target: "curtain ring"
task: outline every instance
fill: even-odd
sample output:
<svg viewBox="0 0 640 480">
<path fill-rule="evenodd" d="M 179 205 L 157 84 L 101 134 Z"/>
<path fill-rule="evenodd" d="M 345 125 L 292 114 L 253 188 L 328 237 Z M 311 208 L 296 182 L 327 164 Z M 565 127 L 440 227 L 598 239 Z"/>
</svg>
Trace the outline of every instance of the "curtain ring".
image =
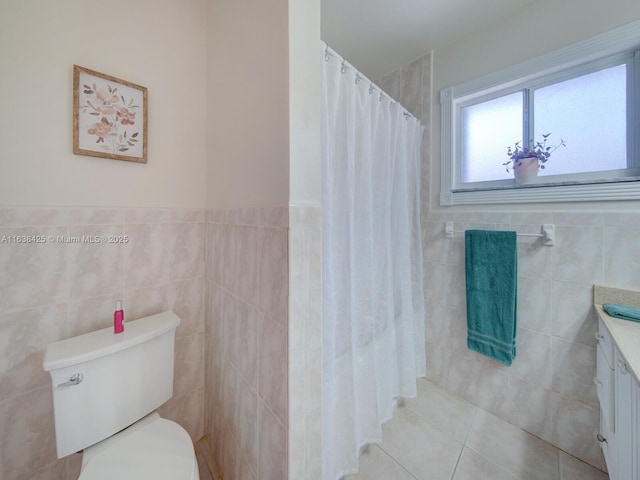
<svg viewBox="0 0 640 480">
<path fill-rule="evenodd" d="M 371 81 L 369 88 L 369 94 L 372 94 L 374 89 L 373 87 L 373 83 Z"/>
<path fill-rule="evenodd" d="M 343 58 L 341 66 L 341 72 L 342 74 L 346 73 L 347 68 L 345 64 L 346 60 Z"/>
<path fill-rule="evenodd" d="M 325 56 L 324 54 L 325 61 L 329 62 L 330 54 L 328 50 L 329 48 L 328 44 L 327 43 L 325 50 Z"/>
<path fill-rule="evenodd" d="M 381 90 L 380 98 L 379 96 L 379 101 L 382 102 L 384 97 L 384 95 L 382 91 Z"/>
</svg>

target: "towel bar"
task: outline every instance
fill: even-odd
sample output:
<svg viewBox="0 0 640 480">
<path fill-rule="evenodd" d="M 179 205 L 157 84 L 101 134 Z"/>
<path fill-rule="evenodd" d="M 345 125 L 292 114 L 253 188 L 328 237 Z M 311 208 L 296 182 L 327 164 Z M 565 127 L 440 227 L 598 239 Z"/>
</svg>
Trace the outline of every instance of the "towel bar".
<svg viewBox="0 0 640 480">
<path fill-rule="evenodd" d="M 555 242 L 555 230 L 553 224 L 543 224 L 541 227 L 541 233 L 537 234 L 517 233 L 517 236 L 533 237 L 542 238 L 542 245 L 549 246 L 554 246 Z M 464 233 L 464 230 L 454 230 L 453 226 L 453 222 L 445 222 L 445 238 L 453 238 L 453 233 Z"/>
</svg>

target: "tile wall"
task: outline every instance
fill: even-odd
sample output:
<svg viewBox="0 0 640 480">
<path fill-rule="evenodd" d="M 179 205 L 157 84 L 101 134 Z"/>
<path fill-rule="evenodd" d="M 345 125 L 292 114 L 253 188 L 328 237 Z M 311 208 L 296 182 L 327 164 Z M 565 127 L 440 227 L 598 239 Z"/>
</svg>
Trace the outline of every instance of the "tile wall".
<svg viewBox="0 0 640 480">
<path fill-rule="evenodd" d="M 209 444 L 225 479 L 283 480 L 287 478 L 289 409 L 288 400 L 288 207 L 265 207 L 207 211 L 206 233 L 206 352 L 205 383 L 206 387 L 205 428 Z"/>
<path fill-rule="evenodd" d="M 637 241 L 640 230 L 640 214 L 621 214 L 597 212 L 577 213 L 555 211 L 551 212 L 429 214 L 424 225 L 424 236 L 428 341 L 428 378 L 495 415 L 545 440 L 592 465 L 602 468 L 599 444 L 594 438 L 598 432 L 599 410 L 593 378 L 596 372 L 596 342 L 597 318 L 593 309 L 593 284 L 632 289 L 640 288 L 640 247 Z M 544 247 L 539 240 L 523 237 L 518 238 L 518 313 L 517 358 L 509 369 L 466 349 L 466 314 L 464 276 L 464 240 L 461 234 L 450 240 L 444 237 L 444 220 L 453 221 L 455 230 L 471 228 L 513 230 L 523 233 L 539 233 L 541 223 L 555 223 L 556 246 Z"/>
<path fill-rule="evenodd" d="M 0 453 L 0 476 L 3 480 L 77 478 L 80 465 L 80 454 L 56 460 L 50 376 L 41 368 L 46 344 L 112 325 L 115 300 L 122 300 L 126 319 L 134 319 L 172 308 L 183 320 L 176 333 L 174 396 L 160 410 L 161 415 L 177 421 L 187 429 L 194 440 L 203 435 L 204 387 L 204 210 L 173 210 L 88 208 L 0 208 Z M 84 235 L 99 236 L 126 235 L 128 243 L 68 243 L 57 237 L 80 237 Z M 16 243 L 13 238 L 30 239 L 42 237 L 44 243 Z"/>
<path fill-rule="evenodd" d="M 431 98 L 432 60 L 429 54 L 380 78 L 375 82 L 379 87 L 402 105 L 417 118 L 420 119 L 423 130 L 421 153 L 421 210 L 423 218 L 429 212 L 430 206 L 429 202 L 431 163 L 431 117 L 432 113 Z"/>
<path fill-rule="evenodd" d="M 322 337 L 321 314 L 321 234 L 322 211 L 320 207 L 291 206 L 289 210 L 290 221 L 289 240 L 289 276 L 290 280 L 289 307 L 289 402 L 290 440 L 289 479 L 320 480 L 322 463 L 321 450 L 321 402 L 322 362 L 321 355 Z"/>
</svg>

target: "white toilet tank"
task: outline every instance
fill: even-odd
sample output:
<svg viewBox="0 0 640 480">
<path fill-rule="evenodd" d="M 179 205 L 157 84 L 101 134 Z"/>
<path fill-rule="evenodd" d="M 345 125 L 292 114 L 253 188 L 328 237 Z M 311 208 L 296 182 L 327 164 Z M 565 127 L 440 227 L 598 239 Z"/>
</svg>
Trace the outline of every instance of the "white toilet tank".
<svg viewBox="0 0 640 480">
<path fill-rule="evenodd" d="M 111 327 L 51 344 L 47 348 L 43 364 L 45 370 L 50 372 L 52 382 L 57 450 L 57 457 L 61 458 L 99 442 L 125 428 L 155 410 L 173 395 L 174 345 L 175 331 L 181 320 L 175 313 L 168 311 L 126 323 L 124 332 L 116 335 Z"/>
</svg>

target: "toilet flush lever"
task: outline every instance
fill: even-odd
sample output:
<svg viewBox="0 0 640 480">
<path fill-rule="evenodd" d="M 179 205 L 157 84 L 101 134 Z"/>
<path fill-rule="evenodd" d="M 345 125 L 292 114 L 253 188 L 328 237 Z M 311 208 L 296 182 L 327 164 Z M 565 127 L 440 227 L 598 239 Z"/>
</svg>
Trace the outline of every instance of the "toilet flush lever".
<svg viewBox="0 0 640 480">
<path fill-rule="evenodd" d="M 69 381 L 62 383 L 57 385 L 58 388 L 67 387 L 77 385 L 82 382 L 84 377 L 81 373 L 76 373 L 70 377 Z"/>
</svg>

